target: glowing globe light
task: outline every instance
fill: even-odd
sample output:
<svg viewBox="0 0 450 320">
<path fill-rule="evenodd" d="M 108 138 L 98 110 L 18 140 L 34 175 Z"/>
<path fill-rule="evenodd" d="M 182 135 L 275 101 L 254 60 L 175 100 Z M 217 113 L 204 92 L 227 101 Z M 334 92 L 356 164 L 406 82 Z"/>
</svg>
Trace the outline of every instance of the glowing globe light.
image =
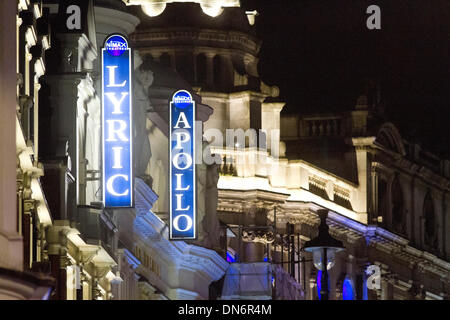
<svg viewBox="0 0 450 320">
<path fill-rule="evenodd" d="M 212 17 L 216 17 L 218 16 L 223 12 L 223 8 L 219 5 L 201 5 L 202 11 L 206 14 Z"/>
<path fill-rule="evenodd" d="M 326 222 L 326 219 L 328 215 L 328 210 L 319 210 L 318 213 L 321 221 L 319 227 L 319 233 L 317 237 L 305 243 L 304 250 L 313 254 L 313 262 L 315 267 L 319 270 L 321 277 L 320 281 L 321 285 L 319 299 L 328 300 L 329 289 L 328 282 L 328 273 L 327 271 L 333 267 L 335 263 L 335 256 L 337 252 L 344 250 L 343 243 L 333 238 L 329 233 L 329 228 Z"/>
<path fill-rule="evenodd" d="M 319 250 L 319 249 L 313 251 L 313 262 L 315 267 L 319 270 L 324 270 L 324 265 L 323 260 L 324 254 L 323 249 Z M 327 251 L 327 270 L 330 270 L 335 264 L 335 253 L 339 250 L 337 250 L 333 248 L 328 248 Z"/>
<path fill-rule="evenodd" d="M 151 17 L 155 17 L 159 15 L 164 11 L 166 7 L 166 3 L 157 3 L 153 4 L 144 4 L 142 5 L 142 9 L 144 12 L 146 14 Z"/>
</svg>

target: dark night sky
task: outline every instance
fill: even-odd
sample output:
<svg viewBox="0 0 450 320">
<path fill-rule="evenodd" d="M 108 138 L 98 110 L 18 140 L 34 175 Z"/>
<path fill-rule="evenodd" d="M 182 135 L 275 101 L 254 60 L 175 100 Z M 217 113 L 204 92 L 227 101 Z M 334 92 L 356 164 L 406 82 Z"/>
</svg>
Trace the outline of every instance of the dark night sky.
<svg viewBox="0 0 450 320">
<path fill-rule="evenodd" d="M 258 9 L 257 28 L 259 37 L 264 41 L 261 51 L 259 68 L 261 77 L 266 83 L 280 87 L 282 97 L 287 103 L 285 112 L 311 112 L 345 110 L 353 109 L 357 96 L 362 92 L 363 80 L 368 78 L 378 81 L 382 89 L 383 99 L 387 106 L 387 115 L 399 128 L 404 137 L 450 158 L 450 128 L 448 124 L 450 117 L 450 0 L 397 0 L 393 1 L 363 0 L 241 0 L 244 9 Z M 366 8 L 373 3 L 381 7 L 382 30 L 367 30 L 366 25 Z"/>
</svg>

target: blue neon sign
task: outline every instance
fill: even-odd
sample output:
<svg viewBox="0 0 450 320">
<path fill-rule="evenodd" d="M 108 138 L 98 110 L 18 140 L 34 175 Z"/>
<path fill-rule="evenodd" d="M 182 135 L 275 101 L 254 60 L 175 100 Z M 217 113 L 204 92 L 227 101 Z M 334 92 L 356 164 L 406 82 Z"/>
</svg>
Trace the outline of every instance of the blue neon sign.
<svg viewBox="0 0 450 320">
<path fill-rule="evenodd" d="M 105 41 L 102 51 L 102 125 L 103 185 L 102 185 L 104 207 L 133 207 L 133 200 L 132 124 L 131 71 L 131 50 L 125 37 L 118 35 L 110 35 Z"/>
<path fill-rule="evenodd" d="M 195 161 L 195 104 L 190 93 L 184 90 L 180 90 L 174 94 L 170 103 L 170 140 L 169 144 L 170 162 L 169 188 L 170 194 L 170 240 L 196 239 L 196 176 L 194 159 Z"/>
</svg>

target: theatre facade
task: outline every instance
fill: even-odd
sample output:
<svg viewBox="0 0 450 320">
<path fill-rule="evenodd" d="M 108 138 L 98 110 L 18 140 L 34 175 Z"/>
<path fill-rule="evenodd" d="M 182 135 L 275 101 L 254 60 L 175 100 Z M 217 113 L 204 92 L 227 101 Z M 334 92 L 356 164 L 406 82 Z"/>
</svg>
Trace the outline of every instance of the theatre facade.
<svg viewBox="0 0 450 320">
<path fill-rule="evenodd" d="M 257 11 L 242 10 L 239 0 L 204 0 L 188 1 L 118 0 L 60 1 L 6 0 L 0 6 L 0 40 L 5 49 L 0 56 L 0 94 L 2 110 L 0 148 L 0 206 L 0 298 L 74 300 L 270 299 L 319 300 L 324 278 L 312 254 L 304 250 L 305 243 L 317 236 L 321 219 L 328 225 L 331 236 L 343 243 L 344 248 L 327 261 L 329 298 L 338 300 L 419 299 L 449 299 L 450 281 L 450 198 L 450 162 L 403 138 L 394 124 L 381 120 L 382 105 L 375 86 L 368 86 L 347 112 L 308 114 L 284 114 L 278 88 L 267 84 L 259 77 L 258 64 L 261 42 L 256 36 Z"/>
</svg>

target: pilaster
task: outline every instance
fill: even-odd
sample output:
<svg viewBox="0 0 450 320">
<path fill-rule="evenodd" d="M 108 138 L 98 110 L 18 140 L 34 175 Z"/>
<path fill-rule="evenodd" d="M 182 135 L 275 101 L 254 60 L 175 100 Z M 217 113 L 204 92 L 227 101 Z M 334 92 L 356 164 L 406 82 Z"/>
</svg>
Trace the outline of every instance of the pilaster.
<svg viewBox="0 0 450 320">
<path fill-rule="evenodd" d="M 16 80 L 17 76 L 16 71 L 16 33 L 17 1 L 13 0 L 4 0 L 0 6 L 0 55 L 0 110 L 1 114 L 0 121 L 0 216 L 0 267 L 22 271 L 23 265 L 23 258 L 22 239 L 17 230 L 16 191 L 16 134 Z"/>
<path fill-rule="evenodd" d="M 215 56 L 215 53 L 211 52 L 207 52 L 205 53 L 206 59 L 206 84 L 208 88 L 212 88 L 214 86 L 214 82 L 215 80 L 213 76 L 213 60 Z"/>
</svg>

